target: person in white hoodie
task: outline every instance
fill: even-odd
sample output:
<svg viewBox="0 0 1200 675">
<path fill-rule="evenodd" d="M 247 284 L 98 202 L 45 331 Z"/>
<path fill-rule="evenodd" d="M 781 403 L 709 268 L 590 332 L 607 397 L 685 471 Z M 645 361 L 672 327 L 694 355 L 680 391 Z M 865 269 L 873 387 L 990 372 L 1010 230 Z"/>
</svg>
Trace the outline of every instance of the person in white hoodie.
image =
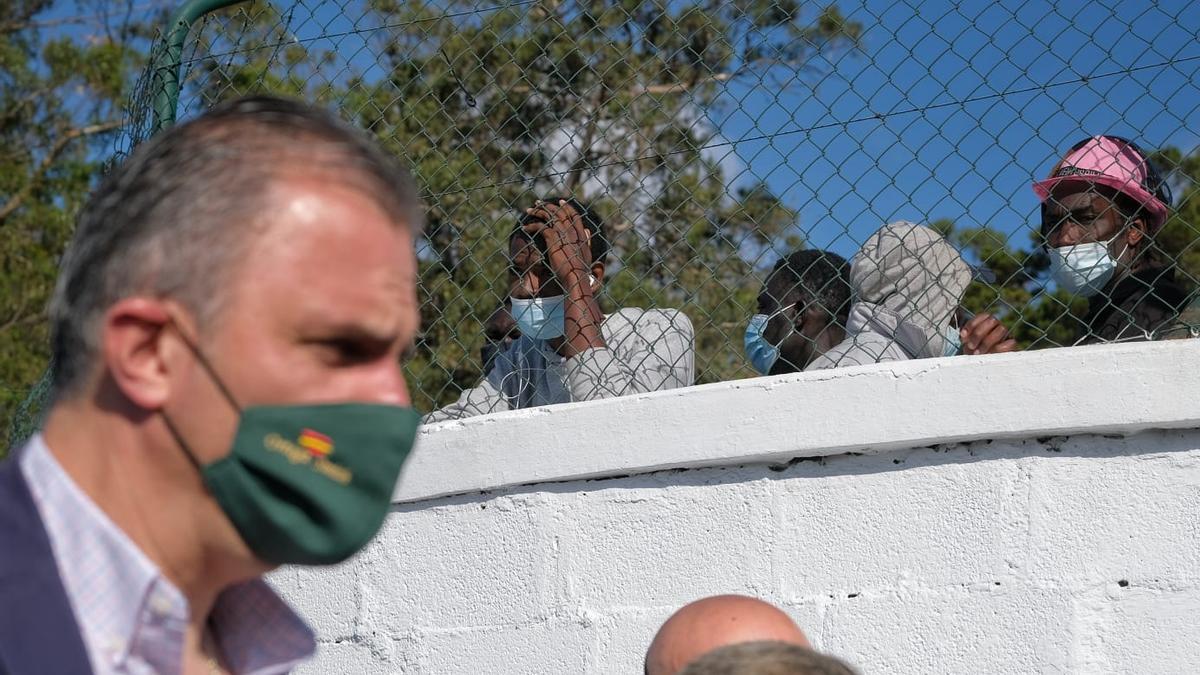
<svg viewBox="0 0 1200 675">
<path fill-rule="evenodd" d="M 961 326 L 957 320 L 960 304 L 973 275 L 972 269 L 962 258 L 958 251 L 932 228 L 900 220 L 880 228 L 864 244 L 851 263 L 850 282 L 854 297 L 847 322 L 845 339 L 809 364 L 806 370 L 819 370 L 866 364 L 957 355 L 964 352 L 963 337 L 976 343 L 976 333 L 998 333 L 998 339 L 987 339 L 983 349 L 970 348 L 965 353 L 990 353 L 1013 350 L 1017 346 L 997 319 L 984 314 Z"/>
</svg>

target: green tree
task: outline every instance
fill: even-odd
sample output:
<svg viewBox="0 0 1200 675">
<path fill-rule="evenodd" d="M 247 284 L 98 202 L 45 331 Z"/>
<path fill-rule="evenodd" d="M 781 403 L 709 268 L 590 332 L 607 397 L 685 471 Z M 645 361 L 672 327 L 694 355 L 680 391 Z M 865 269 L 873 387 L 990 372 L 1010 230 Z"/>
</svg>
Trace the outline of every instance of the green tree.
<svg viewBox="0 0 1200 675">
<path fill-rule="evenodd" d="M 722 86 L 730 80 L 804 71 L 816 53 L 855 46 L 859 30 L 831 7 L 802 22 L 798 4 L 754 1 L 673 3 L 602 0 L 583 2 L 550 1 L 452 20 L 445 16 L 472 4 L 374 1 L 380 24 L 394 26 L 382 34 L 388 73 L 381 81 L 350 81 L 344 108 L 360 112 L 355 121 L 375 131 L 398 155 L 412 161 L 429 203 L 429 253 L 423 265 L 424 350 L 412 367 L 426 406 L 441 405 L 478 379 L 479 322 L 502 301 L 505 290 L 504 244 L 518 210 L 534 197 L 569 193 L 592 203 L 611 225 L 616 265 L 611 269 L 607 306 L 677 307 L 689 315 L 696 329 L 698 380 L 712 381 L 744 374 L 740 344 L 728 339 L 752 312 L 756 285 L 743 245 L 773 241 L 794 231 L 798 217 L 761 183 L 729 195 L 728 178 L 703 148 L 715 136 L 706 114 L 721 103 Z"/>
<path fill-rule="evenodd" d="M 92 6 L 96 19 L 82 25 L 44 18 L 56 8 L 56 0 L 0 0 L 0 439 L 7 439 L 14 411 L 44 370 L 50 354 L 45 310 L 54 282 L 59 258 L 72 229 L 75 214 L 97 176 L 112 133 L 118 128 L 131 74 L 135 73 L 142 57 L 136 47 L 146 36 L 140 25 L 104 20 L 126 4 L 109 1 Z"/>
</svg>

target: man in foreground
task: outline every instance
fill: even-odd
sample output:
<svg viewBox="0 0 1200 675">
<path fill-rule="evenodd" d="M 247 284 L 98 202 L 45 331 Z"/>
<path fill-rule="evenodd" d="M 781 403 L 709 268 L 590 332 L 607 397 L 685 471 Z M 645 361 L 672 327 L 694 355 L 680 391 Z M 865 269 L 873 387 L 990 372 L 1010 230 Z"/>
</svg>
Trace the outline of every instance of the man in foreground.
<svg viewBox="0 0 1200 675">
<path fill-rule="evenodd" d="M 687 316 L 676 310 L 625 308 L 606 316 L 601 311 L 597 299 L 604 282 L 609 247 L 599 218 L 586 206 L 574 200 L 561 199 L 537 203 L 525 213 L 509 239 L 510 283 L 510 312 L 520 334 L 505 350 L 497 354 L 479 386 L 463 392 L 456 402 L 427 415 L 426 422 L 458 419 L 492 412 L 650 392 L 688 386 L 694 382 L 694 331 Z"/>
<path fill-rule="evenodd" d="M 0 671 L 12 673 L 283 673 L 305 660 L 315 647 L 309 629 L 259 577 L 279 564 L 335 564 L 364 546 L 383 523 L 395 481 L 417 430 L 399 360 L 418 329 L 414 236 L 421 224 L 414 191 L 407 174 L 368 140 L 326 114 L 284 99 L 256 98 L 232 102 L 149 140 L 107 177 L 83 210 L 51 304 L 55 398 L 41 432 L 0 468 Z"/>
<path fill-rule="evenodd" d="M 849 282 L 850 265 L 845 259 L 832 252 L 800 249 L 777 262 L 768 276 L 757 299 L 757 312 L 751 320 L 745 335 L 745 348 L 747 357 L 756 371 L 764 376 L 803 371 L 812 361 L 845 338 L 845 328 L 851 304 L 851 290 Z"/>
<path fill-rule="evenodd" d="M 729 645 L 768 640 L 809 647 L 807 638 L 786 613 L 771 604 L 755 598 L 736 595 L 722 595 L 705 598 L 691 603 L 676 611 L 661 627 L 649 647 L 645 660 L 645 675 L 677 675 L 690 663 L 710 651 Z"/>
</svg>

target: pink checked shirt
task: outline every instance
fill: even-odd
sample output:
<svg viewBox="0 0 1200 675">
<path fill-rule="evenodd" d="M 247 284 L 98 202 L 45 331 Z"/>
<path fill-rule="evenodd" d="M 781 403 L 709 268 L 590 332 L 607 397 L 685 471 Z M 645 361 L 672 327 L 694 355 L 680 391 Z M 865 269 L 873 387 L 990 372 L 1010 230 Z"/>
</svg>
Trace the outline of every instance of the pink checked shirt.
<svg viewBox="0 0 1200 675">
<path fill-rule="evenodd" d="M 94 672 L 99 675 L 181 674 L 183 641 L 189 613 L 187 599 L 119 528 L 82 491 L 55 460 L 40 435 L 33 438 L 21 453 L 20 465 L 44 524 Z M 210 621 L 225 666 L 240 675 L 266 675 L 288 672 L 311 656 L 316 646 L 308 626 L 260 579 L 230 587 L 217 598 Z"/>
</svg>

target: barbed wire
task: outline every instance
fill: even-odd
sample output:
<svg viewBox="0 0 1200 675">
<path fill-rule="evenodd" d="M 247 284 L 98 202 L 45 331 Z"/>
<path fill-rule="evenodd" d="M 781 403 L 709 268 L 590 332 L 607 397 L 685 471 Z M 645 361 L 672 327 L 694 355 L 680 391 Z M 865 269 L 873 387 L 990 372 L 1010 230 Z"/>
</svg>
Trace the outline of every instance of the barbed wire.
<svg viewBox="0 0 1200 675">
<path fill-rule="evenodd" d="M 1156 63 L 1125 68 L 1092 75 L 1085 75 L 1069 80 L 1018 88 L 954 101 L 949 101 L 882 113 L 873 113 L 845 120 L 823 123 L 800 128 L 740 137 L 687 149 L 632 157 L 628 159 L 585 165 L 584 170 L 608 168 L 650 160 L 665 156 L 694 153 L 758 141 L 768 141 L 787 136 L 809 134 L 818 131 L 907 115 L 918 114 L 940 109 L 955 107 L 965 107 L 972 104 L 1025 94 L 1047 91 L 1067 86 L 1081 84 L 1200 60 L 1200 54 Z M 425 199 L 436 200 L 443 197 L 566 176 L 579 170 L 572 169 L 563 171 L 550 172 L 473 187 L 424 195 Z M 463 92 L 470 97 L 470 92 Z"/>
</svg>

